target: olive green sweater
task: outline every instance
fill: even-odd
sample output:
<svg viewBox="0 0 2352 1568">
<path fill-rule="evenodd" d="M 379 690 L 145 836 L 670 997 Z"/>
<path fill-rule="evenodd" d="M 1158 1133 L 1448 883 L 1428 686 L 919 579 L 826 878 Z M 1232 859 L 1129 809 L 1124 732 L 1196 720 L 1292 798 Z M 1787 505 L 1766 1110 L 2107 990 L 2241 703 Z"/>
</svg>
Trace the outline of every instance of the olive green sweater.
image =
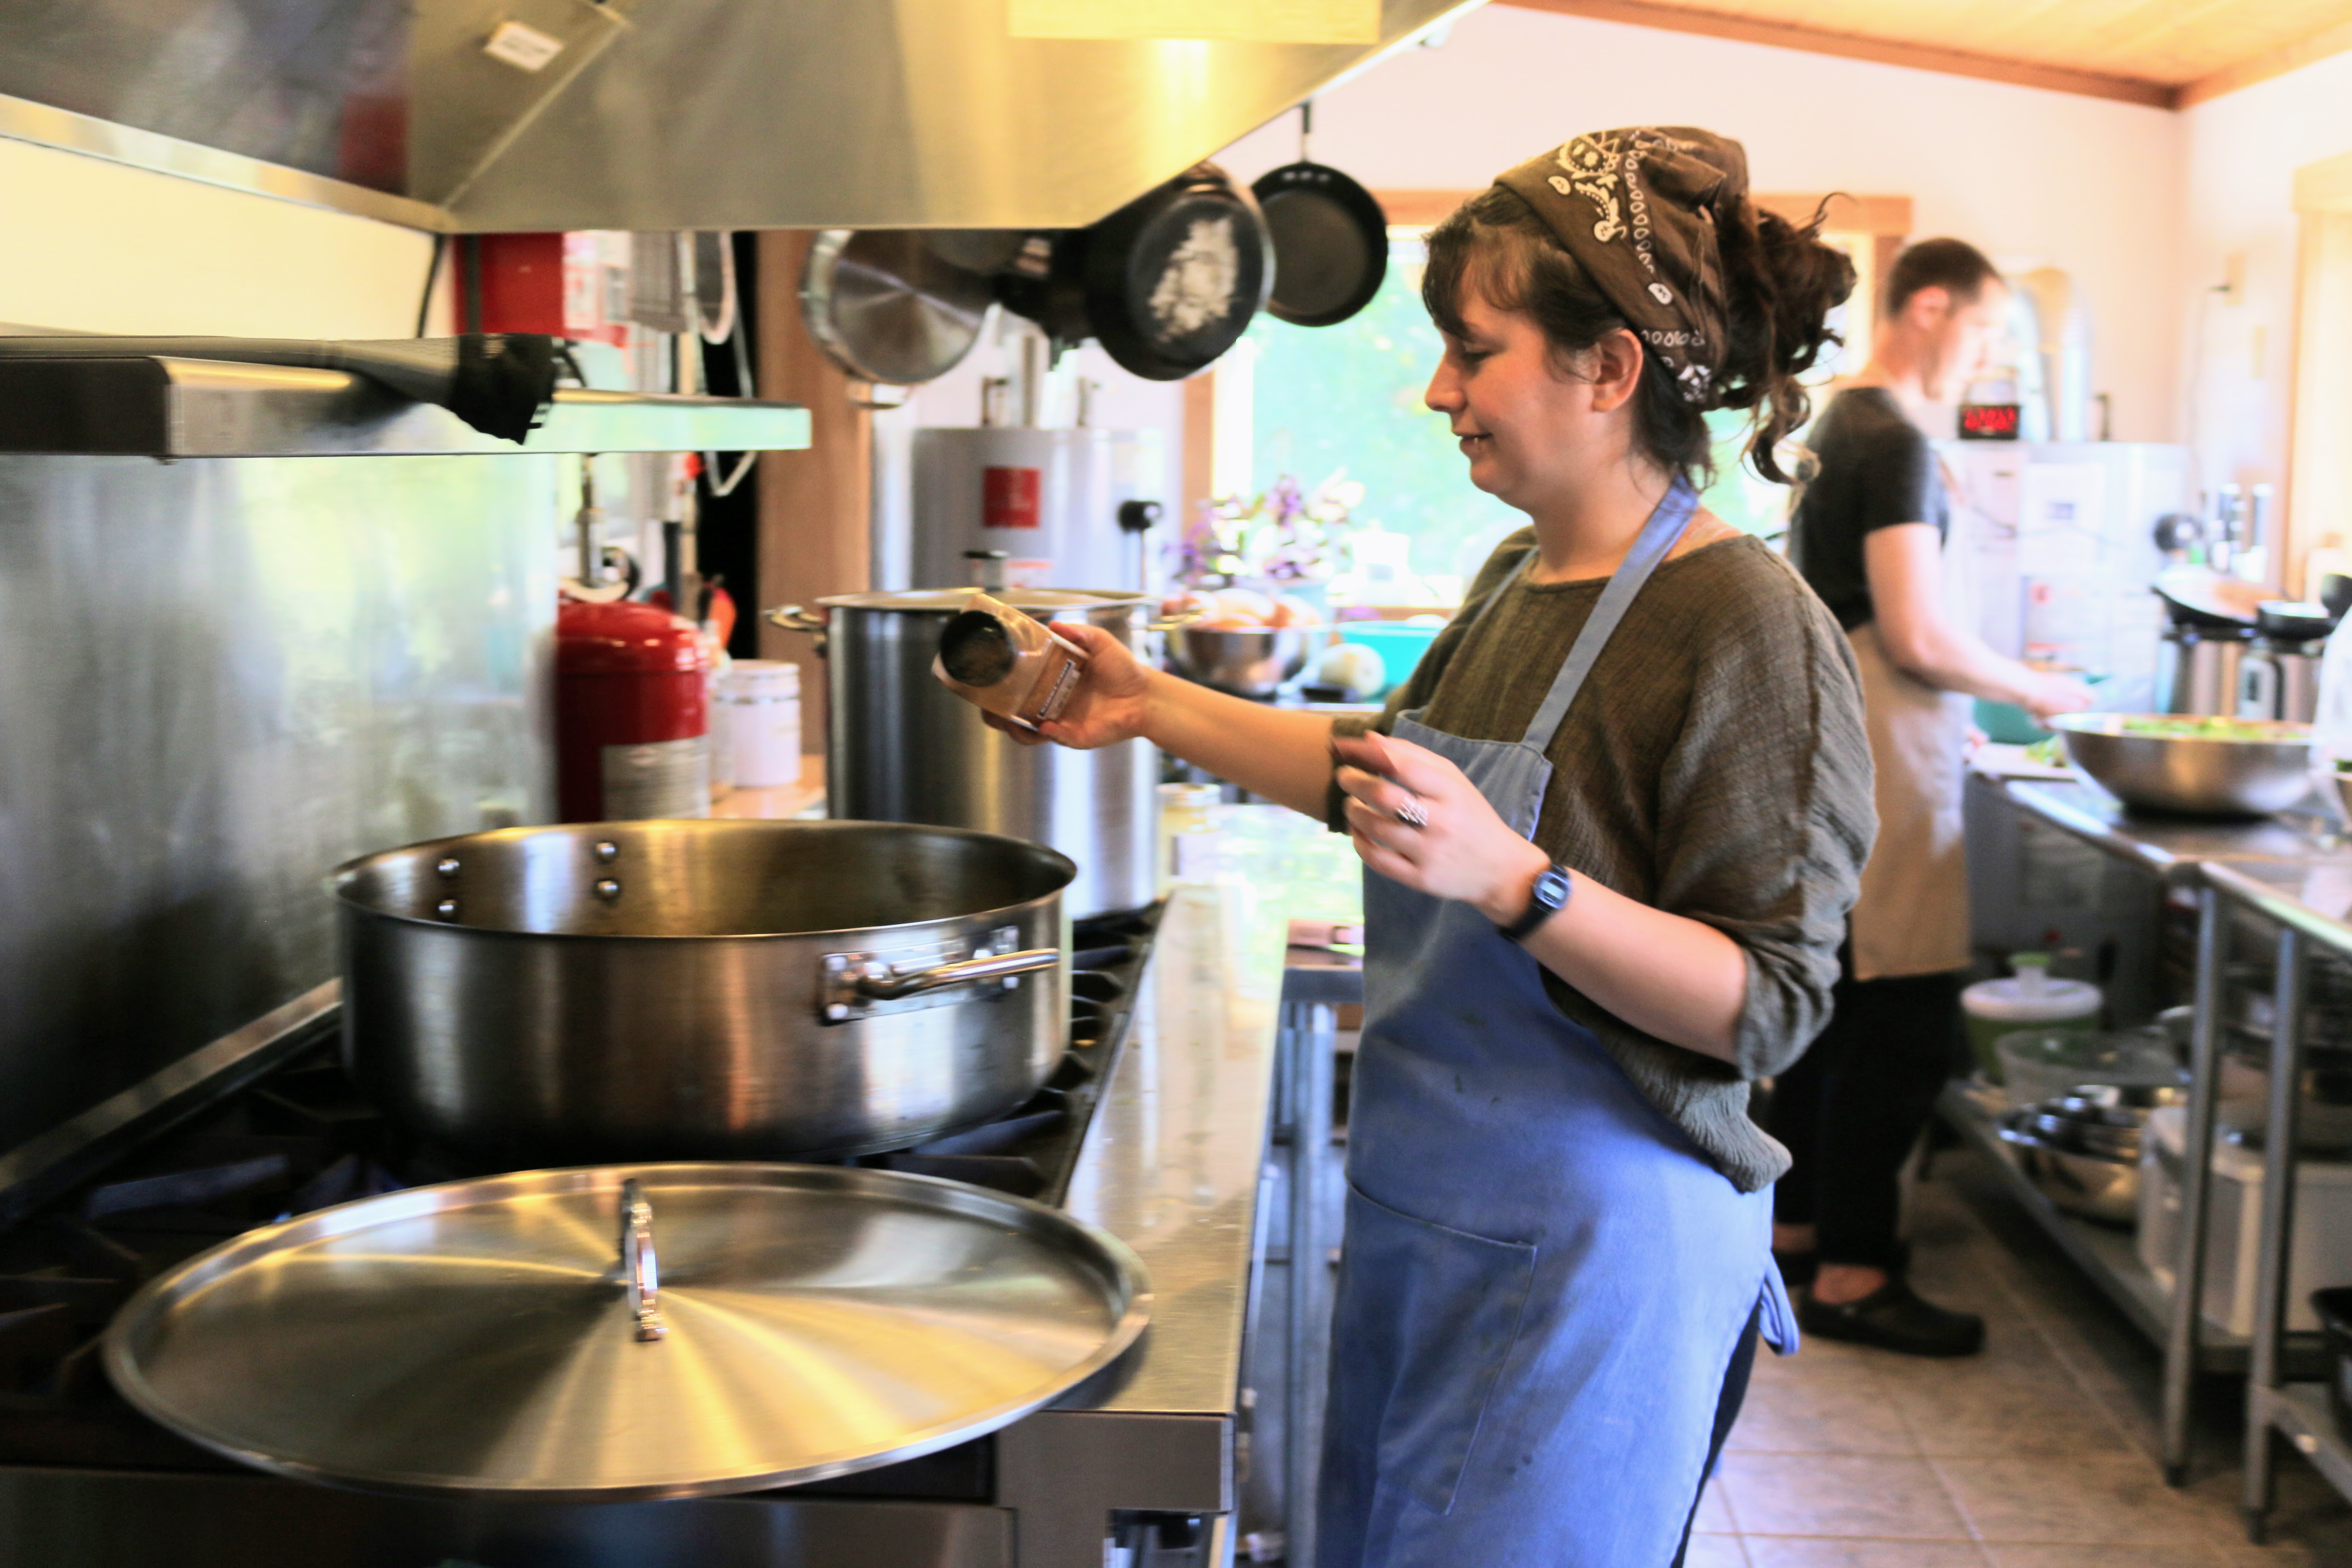
<svg viewBox="0 0 2352 1568">
<path fill-rule="evenodd" d="M 1553 768 L 1534 841 L 1557 861 L 1629 897 L 1720 929 L 1744 950 L 1748 978 L 1730 1063 L 1665 1043 L 1619 1020 L 1547 972 L 1548 989 L 1566 1015 L 1594 1031 L 1637 1087 L 1742 1191 L 1767 1186 L 1789 1167 L 1789 1153 L 1748 1118 L 1748 1083 L 1793 1063 L 1828 1019 L 1847 913 L 1875 832 L 1871 765 L 1855 661 L 1834 619 L 1781 556 L 1747 536 L 1716 542 L 1660 564 L 1609 641 L 1548 750 Z M 1599 595 L 1601 580 L 1536 585 L 1515 574 L 1534 545 L 1531 529 L 1506 539 L 1470 586 L 1463 616 L 1445 628 L 1378 720 L 1342 720 L 1342 732 L 1392 729 L 1399 712 L 1423 707 L 1423 721 L 1445 733 L 1480 741 L 1521 739 Z M 1507 575 L 1511 584 L 1475 625 L 1468 617 Z M 1331 822 L 1342 826 L 1335 787 Z"/>
</svg>

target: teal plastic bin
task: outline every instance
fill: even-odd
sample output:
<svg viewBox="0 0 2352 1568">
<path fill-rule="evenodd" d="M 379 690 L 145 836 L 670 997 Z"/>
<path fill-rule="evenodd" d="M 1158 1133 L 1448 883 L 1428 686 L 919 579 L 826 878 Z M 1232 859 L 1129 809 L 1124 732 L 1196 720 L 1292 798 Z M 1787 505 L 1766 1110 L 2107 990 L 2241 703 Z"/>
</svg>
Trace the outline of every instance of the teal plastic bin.
<svg viewBox="0 0 2352 1568">
<path fill-rule="evenodd" d="M 1352 621 L 1339 623 L 1340 641 L 1371 647 L 1381 658 L 1385 678 L 1378 696 L 1408 679 L 1443 626 L 1378 621 Z"/>
</svg>

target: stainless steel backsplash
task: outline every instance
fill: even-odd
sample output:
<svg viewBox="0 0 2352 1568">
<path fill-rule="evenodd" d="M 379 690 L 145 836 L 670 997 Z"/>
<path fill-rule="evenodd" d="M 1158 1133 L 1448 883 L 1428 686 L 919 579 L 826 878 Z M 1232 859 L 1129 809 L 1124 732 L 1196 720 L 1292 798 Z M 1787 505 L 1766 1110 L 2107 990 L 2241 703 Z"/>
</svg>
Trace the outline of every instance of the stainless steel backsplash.
<svg viewBox="0 0 2352 1568">
<path fill-rule="evenodd" d="M 0 1152 L 332 976 L 336 963 L 325 874 L 345 858 L 422 838 L 553 815 L 549 707 L 558 481 L 555 457 L 216 459 L 0 457 Z"/>
</svg>

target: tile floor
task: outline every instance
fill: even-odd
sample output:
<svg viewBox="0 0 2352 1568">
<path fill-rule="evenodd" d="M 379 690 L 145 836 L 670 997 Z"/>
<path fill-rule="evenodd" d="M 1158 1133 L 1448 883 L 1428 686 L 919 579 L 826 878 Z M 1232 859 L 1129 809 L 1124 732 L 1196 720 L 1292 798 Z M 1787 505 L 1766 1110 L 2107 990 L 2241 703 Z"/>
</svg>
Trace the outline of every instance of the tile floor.
<svg viewBox="0 0 2352 1568">
<path fill-rule="evenodd" d="M 2352 1510 L 2292 1452 L 2281 1451 L 2279 1500 L 2267 1548 L 2249 1546 L 2239 1516 L 2242 1385 L 2217 1379 L 2200 1392 L 2199 1450 L 2189 1488 L 2166 1489 L 2156 1461 L 2157 1363 L 2153 1350 L 2077 1273 L 1965 1152 L 1939 1152 L 1913 1213 L 1914 1279 L 1926 1295 L 1987 1317 L 1990 1344 L 1982 1356 L 1957 1363 L 1919 1362 L 1816 1340 L 1788 1362 L 1763 1354 L 1747 1405 L 1699 1513 L 1688 1568 L 2305 1568 L 2352 1563 Z"/>
</svg>

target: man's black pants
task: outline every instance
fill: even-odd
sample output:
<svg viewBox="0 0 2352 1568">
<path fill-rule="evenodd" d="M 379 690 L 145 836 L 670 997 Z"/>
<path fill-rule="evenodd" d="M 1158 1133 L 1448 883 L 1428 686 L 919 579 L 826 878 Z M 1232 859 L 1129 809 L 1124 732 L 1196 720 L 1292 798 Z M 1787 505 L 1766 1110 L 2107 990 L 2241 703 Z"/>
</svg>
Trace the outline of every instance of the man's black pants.
<svg viewBox="0 0 2352 1568">
<path fill-rule="evenodd" d="M 1956 972 L 1867 981 L 1842 978 L 1833 991 L 1833 1018 L 1798 1063 L 1777 1078 L 1765 1121 L 1766 1130 L 1790 1150 L 1795 1163 L 1775 1189 L 1775 1219 L 1783 1224 L 1816 1226 L 1820 1263 L 1878 1267 L 1899 1274 L 1906 1258 L 1896 1234 L 1899 1215 L 1898 1174 L 1958 1058 L 1961 1016 L 1958 995 L 1965 974 Z"/>
</svg>

